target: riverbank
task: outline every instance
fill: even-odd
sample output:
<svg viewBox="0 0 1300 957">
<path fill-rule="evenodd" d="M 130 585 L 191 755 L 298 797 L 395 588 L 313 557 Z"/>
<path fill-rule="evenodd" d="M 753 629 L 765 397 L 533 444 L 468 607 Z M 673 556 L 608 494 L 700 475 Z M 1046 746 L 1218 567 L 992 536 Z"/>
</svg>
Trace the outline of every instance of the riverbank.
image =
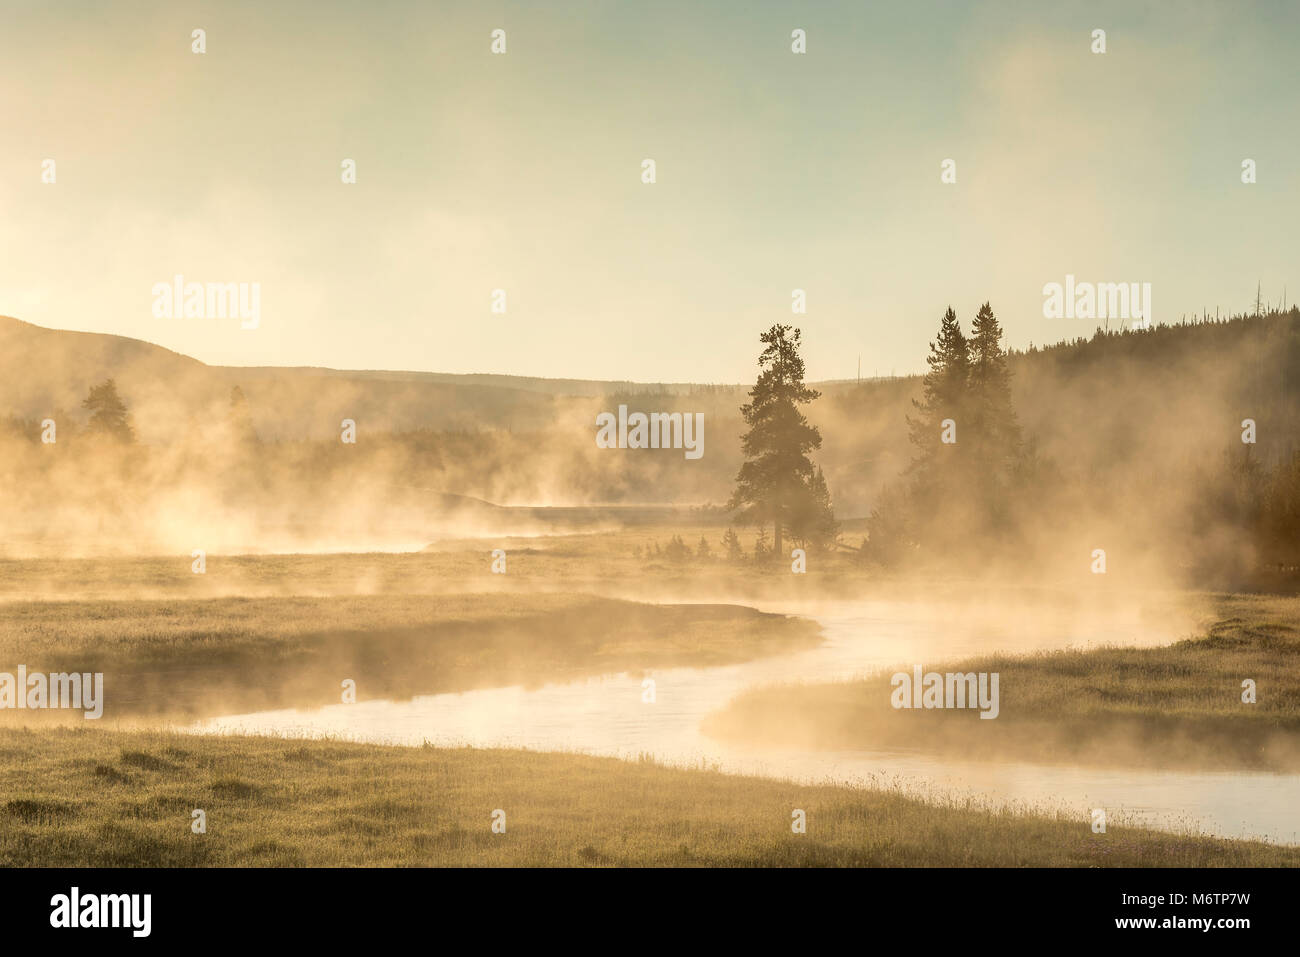
<svg viewBox="0 0 1300 957">
<path fill-rule="evenodd" d="M 771 747 L 884 750 L 913 749 L 967 759 L 1119 767 L 1161 767 L 1208 770 L 1300 771 L 1300 601 L 1289 596 L 1216 596 L 1216 619 L 1198 636 L 1158 648 L 1109 647 L 1018 655 L 992 654 L 954 662 L 898 662 L 899 670 L 909 674 L 917 663 L 927 672 L 1000 675 L 998 717 L 981 720 L 979 708 L 893 708 L 892 669 L 863 681 L 768 686 L 743 693 L 706 721 L 705 732 L 717 738 Z"/>
<path fill-rule="evenodd" d="M 1084 866 L 1300 866 L 1300 849 L 1131 828 L 1112 819 L 1101 835 L 1081 816 L 992 811 L 968 800 L 929 804 L 886 790 L 821 787 L 581 756 L 504 750 L 409 748 L 257 737 L 204 737 L 162 732 L 4 728 L 0 730 L 0 866 L 957 866 L 961 867 Z M 804 811 L 807 833 L 793 833 L 794 811 Z M 206 833 L 192 832 L 195 810 L 204 811 Z M 491 830 L 497 810 L 504 812 L 505 833 Z"/>
<path fill-rule="evenodd" d="M 530 686 L 628 670 L 730 664 L 815 646 L 821 631 L 813 621 L 724 604 L 649 604 L 567 593 L 467 594 L 159 600 L 9 602 L 0 605 L 0 661 L 35 671 L 104 673 L 104 720 L 176 719 L 290 707 L 313 707 L 341 702 L 345 680 L 355 682 L 356 701 L 515 685 Z M 84 721 L 80 713 L 0 710 L 0 721 Z"/>
</svg>

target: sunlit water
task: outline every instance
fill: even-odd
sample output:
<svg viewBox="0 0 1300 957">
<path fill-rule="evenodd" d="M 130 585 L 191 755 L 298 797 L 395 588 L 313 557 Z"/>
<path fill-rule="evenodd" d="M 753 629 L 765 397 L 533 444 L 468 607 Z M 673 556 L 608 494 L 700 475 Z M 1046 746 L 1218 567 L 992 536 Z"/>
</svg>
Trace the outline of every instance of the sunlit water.
<svg viewBox="0 0 1300 957">
<path fill-rule="evenodd" d="M 405 701 L 364 701 L 309 710 L 280 710 L 210 719 L 189 728 L 199 733 L 248 733 L 337 738 L 391 744 L 529 748 L 634 758 L 647 753 L 662 763 L 784 778 L 811 783 L 851 783 L 896 787 L 919 796 L 942 799 L 972 796 L 994 806 L 1009 805 L 1075 812 L 1086 827 L 1089 808 L 1106 808 L 1108 821 L 1300 844 L 1300 775 L 1085 768 L 960 761 L 912 752 L 755 750 L 714 741 L 700 733 L 701 720 L 743 689 L 785 681 L 850 679 L 899 665 L 938 664 L 991 650 L 987 634 L 941 622 L 921 606 L 882 602 L 820 602 L 813 606 L 788 603 L 763 609 L 811 616 L 822 624 L 827 641 L 815 649 L 737 665 L 649 670 L 527 689 L 518 687 L 424 696 Z M 1022 651 L 1103 644 L 1159 644 L 1170 636 L 1135 640 L 1131 621 L 1088 626 L 1084 635 L 1068 627 L 999 636 L 998 650 Z M 644 677 L 654 678 L 656 702 L 642 703 Z"/>
</svg>

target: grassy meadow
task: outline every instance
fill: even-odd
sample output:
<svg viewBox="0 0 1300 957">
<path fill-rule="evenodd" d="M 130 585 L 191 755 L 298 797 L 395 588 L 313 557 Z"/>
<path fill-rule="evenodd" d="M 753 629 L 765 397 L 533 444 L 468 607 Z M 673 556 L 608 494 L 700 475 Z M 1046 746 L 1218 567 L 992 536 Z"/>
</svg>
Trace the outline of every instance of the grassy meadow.
<svg viewBox="0 0 1300 957">
<path fill-rule="evenodd" d="M 694 519 L 683 509 L 662 522 L 620 526 L 608 519 L 598 530 L 568 530 L 559 522 L 548 535 L 445 539 L 420 551 L 301 554 L 207 554 L 205 574 L 192 573 L 190 555 L 113 554 L 76 558 L 0 558 L 0 601 L 164 599 L 235 597 L 410 595 L 450 595 L 562 590 L 650 600 L 659 595 L 711 598 L 718 595 L 852 597 L 880 578 L 879 570 L 869 568 L 850 550 L 810 555 L 807 576 L 792 576 L 789 561 L 756 563 L 752 558 L 757 535 L 753 527 L 735 526 L 745 556 L 728 561 L 722 542 L 729 525 L 706 513 Z M 493 549 L 507 552 L 506 574 L 491 574 Z M 685 559 L 665 554 L 675 535 L 692 551 Z M 844 522 L 846 538 L 861 534 L 863 522 Z M 708 557 L 698 555 L 701 539 L 708 544 Z"/>
<path fill-rule="evenodd" d="M 1217 617 L 1202 634 L 1161 648 L 1109 647 L 1018 655 L 993 654 L 951 663 L 926 663 L 925 671 L 1000 674 L 1000 715 L 994 720 L 980 720 L 977 710 L 892 708 L 890 672 L 855 682 L 793 684 L 748 690 L 707 722 L 711 735 L 773 746 L 866 749 L 914 748 L 972 758 L 1112 766 L 1158 766 L 1202 769 L 1300 771 L 1300 612 L 1300 600 L 1294 597 L 1227 595 L 1214 598 Z M 1255 681 L 1256 702 L 1243 702 L 1244 680 Z M 900 662 L 898 670 L 910 672 L 913 664 Z"/>
<path fill-rule="evenodd" d="M 0 866 L 32 866 L 804 866 L 1297 866 L 1300 849 L 1125 827 L 1116 822 L 1099 835 L 1080 817 L 989 809 L 971 801 L 925 803 L 892 791 L 813 786 L 594 757 L 506 750 L 409 748 L 251 737 L 196 737 L 169 733 L 0 728 Z M 794 810 L 806 812 L 807 833 L 792 833 Z M 190 830 L 195 808 L 206 814 L 206 834 Z M 506 833 L 492 833 L 492 814 L 505 810 Z"/>
<path fill-rule="evenodd" d="M 824 639 L 813 621 L 705 599 L 710 595 L 829 599 L 872 594 L 930 602 L 931 584 L 881 581 L 848 554 L 813 557 L 807 576 L 697 553 L 700 536 L 717 543 L 726 527 L 697 524 L 506 541 L 508 573 L 490 573 L 492 542 L 462 541 L 408 554 L 209 556 L 206 575 L 194 575 L 185 556 L 0 562 L 0 660 L 39 669 L 103 670 L 107 718 L 95 723 L 28 712 L 0 714 L 0 860 L 7 864 L 268 865 L 1060 865 L 1295 865 L 1298 849 L 1117 826 L 1101 836 L 1069 814 L 1007 809 L 941 796 L 927 803 L 895 791 L 802 785 L 617 760 L 523 751 L 386 747 L 338 742 L 190 735 L 163 730 L 171 719 L 338 702 L 341 678 L 356 679 L 359 700 L 548 681 L 643 668 L 727 664 L 812 647 Z M 1169 647 L 986 657 L 961 668 L 1002 670 L 1002 718 L 973 723 L 943 712 L 944 727 L 891 724 L 887 680 L 758 689 L 708 720 L 709 734 L 773 743 L 852 748 L 905 747 L 1039 761 L 1064 759 L 1085 764 L 1116 753 L 1077 741 L 1082 729 L 1115 728 L 1142 761 L 1154 754 L 1199 766 L 1261 767 L 1291 751 L 1255 747 L 1263 739 L 1290 742 L 1297 729 L 1294 622 L 1300 599 L 1217 596 L 1210 601 L 1206 635 Z M 1249 712 L 1234 706 L 1241 675 L 1257 679 L 1261 703 Z M 788 818 L 795 807 L 808 812 L 808 834 L 792 834 Z M 492 834 L 489 817 L 496 807 L 507 810 L 508 834 Z M 692 544 L 695 555 L 665 557 L 674 535 Z M 208 834 L 188 830 L 193 808 L 208 812 Z M 655 603 L 684 588 L 695 603 Z M 1059 604 L 1060 596 L 1030 594 L 1020 601 Z M 1158 729 L 1180 728 L 1181 752 Z M 1205 689 L 1222 686 L 1222 700 L 1208 698 Z"/>
<path fill-rule="evenodd" d="M 811 646 L 820 641 L 818 626 L 807 620 L 724 604 L 659 605 L 567 593 L 230 598 L 115 601 L 9 602 L 0 618 L 0 661 L 26 664 L 29 671 L 103 672 L 106 677 L 106 719 L 178 719 L 295 706 L 311 707 L 339 702 L 343 679 L 355 680 L 358 700 L 517 685 L 537 686 L 546 682 L 653 667 L 726 664 Z M 81 721 L 81 714 L 57 711 L 0 713 L 0 720 Z"/>
</svg>

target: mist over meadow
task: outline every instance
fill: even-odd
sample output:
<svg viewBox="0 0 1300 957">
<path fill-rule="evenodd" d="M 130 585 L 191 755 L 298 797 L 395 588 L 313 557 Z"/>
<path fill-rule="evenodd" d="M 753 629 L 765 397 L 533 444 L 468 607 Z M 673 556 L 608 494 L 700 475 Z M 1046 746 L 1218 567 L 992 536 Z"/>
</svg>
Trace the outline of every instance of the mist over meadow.
<svg viewBox="0 0 1300 957">
<path fill-rule="evenodd" d="M 411 549 L 439 538 L 601 527 L 600 507 L 660 506 L 699 511 L 718 521 L 735 520 L 726 507 L 740 463 L 746 384 L 641 384 L 407 373 L 214 367 L 132 339 L 46 330 L 6 318 L 0 326 L 6 373 L 0 383 L 7 554 L 86 555 L 105 549 L 122 552 Z M 1032 473 L 1001 501 L 981 503 L 996 525 L 961 531 L 955 507 L 942 512 L 950 530 L 942 557 L 916 548 L 863 548 L 873 511 L 883 523 L 909 508 L 895 500 L 917 451 L 908 424 L 924 391 L 922 376 L 816 383 L 821 396 L 805 408 L 823 443 L 811 457 L 825 472 L 844 554 L 857 549 L 864 564 L 911 570 L 952 564 L 973 574 L 990 567 L 1032 576 L 1068 575 L 1086 565 L 1093 548 L 1106 548 L 1112 572 L 1145 582 L 1227 584 L 1295 566 L 1295 418 L 1300 389 L 1300 313 L 1290 312 L 1108 333 L 1008 355 L 1010 394 Z M 645 412 L 703 413 L 705 455 L 692 461 L 675 449 L 599 449 L 596 418 L 621 406 Z M 111 377 L 130 421 L 130 435 L 97 434 L 82 403 L 91 389 Z M 345 418 L 354 421 L 355 445 L 341 442 Z M 1254 421 L 1253 444 L 1243 442 L 1245 419 Z"/>
</svg>

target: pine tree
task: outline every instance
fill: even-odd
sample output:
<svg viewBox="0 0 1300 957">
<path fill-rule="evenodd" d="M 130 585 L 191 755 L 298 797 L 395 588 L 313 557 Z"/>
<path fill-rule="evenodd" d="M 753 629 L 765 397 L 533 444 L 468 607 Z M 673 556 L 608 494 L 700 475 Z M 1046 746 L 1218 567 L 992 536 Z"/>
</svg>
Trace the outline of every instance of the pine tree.
<svg viewBox="0 0 1300 957">
<path fill-rule="evenodd" d="M 883 565 L 894 565 L 904 558 L 916 539 L 911 513 L 912 501 L 907 492 L 896 485 L 887 485 L 882 490 L 867 520 L 867 538 L 862 542 L 861 555 L 864 560 L 876 562 Z"/>
<path fill-rule="evenodd" d="M 793 538 L 801 547 L 823 549 L 832 548 L 838 538 L 839 526 L 835 519 L 829 489 L 821 468 L 817 467 L 807 486 L 806 494 L 792 515 L 791 530 Z"/>
<path fill-rule="evenodd" d="M 674 534 L 663 551 L 663 556 L 668 560 L 674 562 L 682 562 L 691 556 L 690 548 L 686 544 L 680 535 Z"/>
<path fill-rule="evenodd" d="M 91 413 L 86 430 L 93 434 L 109 437 L 128 444 L 134 440 L 134 432 L 131 425 L 127 407 L 118 394 L 114 380 L 110 378 L 99 385 L 92 387 L 81 405 Z"/>
<path fill-rule="evenodd" d="M 918 416 L 908 418 L 910 438 L 916 453 L 906 472 L 907 484 L 882 497 L 880 505 L 867 522 L 872 551 L 881 561 L 905 555 L 907 545 L 926 544 L 940 551 L 956 543 L 963 531 L 959 515 L 965 511 L 964 489 L 968 479 L 969 459 L 968 448 L 971 420 L 969 343 L 951 306 L 944 313 L 936 339 L 930 344 L 921 400 L 912 400 Z M 956 442 L 944 442 L 950 431 Z"/>
<path fill-rule="evenodd" d="M 972 445 L 978 466 L 993 478 L 1006 475 L 1013 469 L 1021 451 L 1022 439 L 1021 430 L 1012 404 L 1009 371 L 1006 353 L 1001 346 L 1002 330 L 987 301 L 980 309 L 973 323 L 973 334 L 970 340 L 970 366 L 969 375 L 972 410 Z"/>
<path fill-rule="evenodd" d="M 968 431 L 974 476 L 968 493 L 986 529 L 1002 535 L 1009 531 L 1012 519 L 1011 487 L 1015 484 L 1022 459 L 1023 445 L 1021 430 L 1012 402 L 1007 356 L 1001 345 L 1002 331 L 990 305 L 986 301 L 976 316 L 970 341 L 971 427 Z"/>
<path fill-rule="evenodd" d="M 743 509 L 745 518 L 773 524 L 774 535 L 773 553 L 781 554 L 783 532 L 790 524 L 792 511 L 806 502 L 814 468 L 806 453 L 821 447 L 819 430 L 809 424 L 798 407 L 819 398 L 819 393 L 804 385 L 805 365 L 799 354 L 801 330 L 777 323 L 759 337 L 765 347 L 757 362 L 762 370 L 750 394 L 751 401 L 740 408 L 749 429 L 742 439 L 742 450 L 747 460 L 742 464 L 728 509 Z"/>
<path fill-rule="evenodd" d="M 743 559 L 744 553 L 738 536 L 732 526 L 728 528 L 722 539 L 722 544 L 725 550 L 727 560 L 734 563 Z"/>
<path fill-rule="evenodd" d="M 936 340 L 930 343 L 926 361 L 929 369 L 923 380 L 922 399 L 912 401 L 919 414 L 919 418 L 908 417 L 911 441 L 918 451 L 909 471 L 924 473 L 930 469 L 937 455 L 951 451 L 940 443 L 943 420 L 952 419 L 957 425 L 958 444 L 967 427 L 968 391 L 970 384 L 970 364 L 969 345 L 953 309 L 949 307 L 943 316 Z"/>
<path fill-rule="evenodd" d="M 697 557 L 706 561 L 712 559 L 712 550 L 708 542 L 706 537 L 702 535 L 697 548 Z"/>
</svg>

